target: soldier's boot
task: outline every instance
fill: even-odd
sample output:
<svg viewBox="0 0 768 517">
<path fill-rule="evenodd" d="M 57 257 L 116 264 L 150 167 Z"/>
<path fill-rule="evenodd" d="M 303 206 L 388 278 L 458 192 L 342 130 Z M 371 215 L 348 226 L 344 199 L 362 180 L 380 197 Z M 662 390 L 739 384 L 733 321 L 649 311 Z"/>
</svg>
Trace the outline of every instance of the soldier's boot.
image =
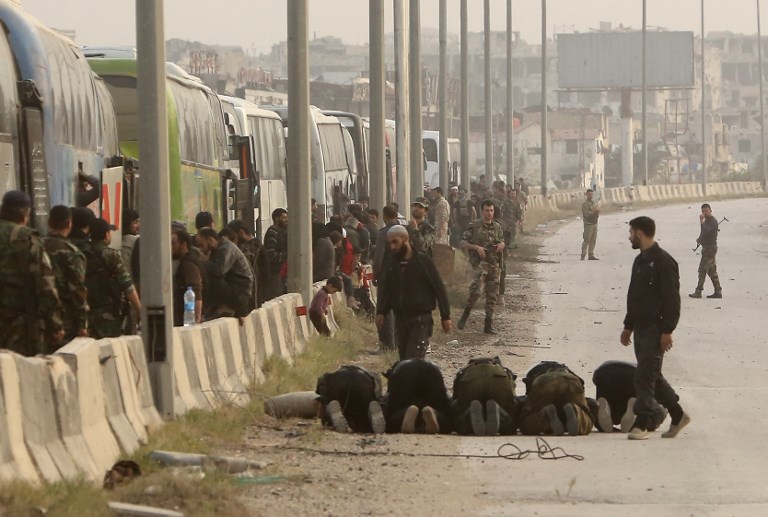
<svg viewBox="0 0 768 517">
<path fill-rule="evenodd" d="M 579 435 L 578 421 L 577 418 L 576 411 L 573 404 L 567 403 L 563 406 L 563 410 L 566 418 L 566 430 L 570 436 L 575 436 Z"/>
<path fill-rule="evenodd" d="M 718 299 L 722 298 L 722 289 L 721 285 L 719 281 L 719 277 L 715 274 L 712 278 L 713 283 L 714 287 L 714 292 L 712 295 L 708 295 L 707 298 L 712 299 Z"/>
<path fill-rule="evenodd" d="M 457 324 L 457 329 L 462 330 L 465 328 L 466 324 L 471 312 L 471 309 L 467 308 L 465 308 Z"/>
<path fill-rule="evenodd" d="M 699 289 L 697 286 L 696 290 L 688 295 L 691 298 L 698 299 L 702 298 L 702 289 Z"/>
<path fill-rule="evenodd" d="M 541 409 L 541 410 L 547 418 L 552 434 L 556 436 L 561 436 L 564 434 L 565 430 L 562 423 L 557 415 L 557 411 L 554 405 L 550 404 Z"/>
<path fill-rule="evenodd" d="M 496 335 L 497 333 L 492 327 L 492 318 L 487 316 L 486 315 L 484 326 L 484 333 L 487 334 L 492 335 Z"/>
</svg>

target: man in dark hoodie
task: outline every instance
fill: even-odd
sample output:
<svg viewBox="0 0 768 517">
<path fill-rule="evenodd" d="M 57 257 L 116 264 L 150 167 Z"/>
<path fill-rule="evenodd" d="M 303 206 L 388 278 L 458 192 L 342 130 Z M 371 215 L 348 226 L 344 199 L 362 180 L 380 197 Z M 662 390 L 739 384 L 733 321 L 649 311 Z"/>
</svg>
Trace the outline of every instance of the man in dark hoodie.
<svg viewBox="0 0 768 517">
<path fill-rule="evenodd" d="M 448 333 L 451 329 L 450 305 L 445 287 L 431 258 L 424 253 L 418 251 L 410 244 L 408 231 L 404 226 L 396 225 L 387 232 L 387 238 L 392 254 L 392 259 L 386 271 L 384 281 L 379 286 L 379 301 L 376 320 L 378 328 L 383 328 L 386 315 L 391 311 L 395 312 L 397 341 L 400 359 L 424 358 L 433 328 L 432 311 L 439 305 L 443 331 Z"/>
</svg>

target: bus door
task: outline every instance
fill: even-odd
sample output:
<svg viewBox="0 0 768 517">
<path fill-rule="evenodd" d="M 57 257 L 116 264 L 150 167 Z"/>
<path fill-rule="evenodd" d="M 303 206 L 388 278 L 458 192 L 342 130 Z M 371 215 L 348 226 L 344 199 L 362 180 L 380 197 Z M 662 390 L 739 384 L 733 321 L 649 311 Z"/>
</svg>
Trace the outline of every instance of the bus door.
<svg viewBox="0 0 768 517">
<path fill-rule="evenodd" d="M 17 82 L 19 99 L 22 106 L 21 113 L 21 141 L 23 142 L 21 151 L 23 170 L 20 188 L 28 194 L 32 201 L 32 212 L 31 225 L 43 234 L 47 233 L 47 221 L 50 204 L 48 190 L 48 179 L 43 130 L 44 124 L 42 110 L 42 98 L 34 83 L 28 80 Z"/>
<path fill-rule="evenodd" d="M 235 217 L 243 221 L 249 231 L 254 232 L 259 229 L 260 222 L 254 220 L 254 211 L 259 205 L 260 192 L 258 174 L 254 167 L 252 157 L 252 143 L 250 137 L 243 137 L 231 136 L 230 138 L 233 142 L 233 149 L 236 154 L 240 173 L 240 178 L 233 175 L 230 181 L 230 202 L 229 209 L 234 212 Z M 235 160 L 234 153 L 231 159 Z"/>
</svg>

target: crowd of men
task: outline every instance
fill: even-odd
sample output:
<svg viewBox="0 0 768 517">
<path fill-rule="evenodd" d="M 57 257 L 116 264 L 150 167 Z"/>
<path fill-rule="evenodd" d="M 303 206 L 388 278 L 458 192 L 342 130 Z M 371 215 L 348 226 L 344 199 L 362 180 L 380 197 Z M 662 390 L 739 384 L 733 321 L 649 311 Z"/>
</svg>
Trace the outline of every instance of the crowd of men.
<svg viewBox="0 0 768 517">
<path fill-rule="evenodd" d="M 44 237 L 29 226 L 32 206 L 29 196 L 22 191 L 9 191 L 3 197 L 0 207 L 0 285 L 4 294 L 0 303 L 0 323 L 6 331 L 4 347 L 24 355 L 50 354 L 76 337 L 106 338 L 135 333 L 140 327 L 140 217 L 135 210 L 124 210 L 121 248 L 112 249 L 112 237 L 117 228 L 87 207 L 54 206 L 50 209 L 47 222 L 48 232 Z M 180 327 L 184 320 L 184 293 L 191 288 L 195 295 L 194 322 L 200 322 L 220 317 L 243 317 L 266 301 L 285 293 L 285 272 L 287 268 L 287 211 L 278 208 L 273 215 L 273 221 L 263 245 L 243 221 L 233 220 L 221 229 L 215 229 L 213 214 L 201 211 L 196 217 L 194 238 L 182 221 L 174 221 L 169 231 L 174 269 L 173 280 L 173 323 Z"/>
</svg>

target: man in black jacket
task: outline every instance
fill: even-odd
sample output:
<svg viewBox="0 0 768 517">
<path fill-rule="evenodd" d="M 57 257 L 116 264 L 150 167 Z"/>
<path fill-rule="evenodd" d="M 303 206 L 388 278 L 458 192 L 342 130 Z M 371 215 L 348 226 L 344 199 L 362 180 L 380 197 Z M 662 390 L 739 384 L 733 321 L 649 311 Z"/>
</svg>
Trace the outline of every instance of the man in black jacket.
<svg viewBox="0 0 768 517">
<path fill-rule="evenodd" d="M 267 230 L 264 239 L 264 251 L 266 255 L 268 265 L 264 288 L 262 292 L 264 302 L 285 294 L 281 277 L 281 271 L 283 266 L 287 260 L 287 242 L 288 212 L 282 208 L 278 208 L 273 211 L 272 216 L 273 224 Z"/>
<path fill-rule="evenodd" d="M 386 271 L 384 281 L 379 286 L 379 303 L 377 309 L 377 327 L 382 328 L 385 322 L 385 317 L 390 311 L 394 311 L 396 319 L 396 335 L 400 359 L 424 358 L 433 328 L 432 311 L 439 305 L 443 331 L 447 333 L 452 329 L 449 301 L 445 287 L 433 262 L 426 254 L 417 251 L 411 246 L 407 229 L 400 225 L 395 225 L 387 233 L 387 240 L 393 255 Z"/>
<path fill-rule="evenodd" d="M 700 235 L 696 242 L 702 247 L 701 255 L 701 259 L 698 271 L 698 283 L 694 292 L 688 295 L 692 298 L 701 298 L 706 278 L 709 276 L 714 286 L 714 293 L 706 298 L 713 298 L 717 299 L 722 298 L 722 289 L 717 271 L 716 263 L 718 228 L 718 223 L 712 212 L 711 206 L 706 203 L 701 206 L 700 224 L 701 226 Z"/>
<path fill-rule="evenodd" d="M 667 415 L 662 406 L 669 408 L 672 423 L 668 431 L 661 435 L 665 438 L 674 438 L 690 421 L 690 417 L 683 410 L 678 402 L 679 398 L 674 390 L 664 378 L 661 372 L 664 354 L 672 349 L 672 336 L 680 317 L 679 271 L 677 262 L 655 242 L 655 222 L 649 217 L 641 216 L 629 221 L 629 239 L 633 248 L 642 251 L 634 260 L 628 294 L 628 306 L 620 341 L 623 346 L 630 346 L 633 331 L 635 340 L 634 346 L 637 363 L 635 378 L 636 399 L 633 412 L 638 415 L 627 438 L 635 440 L 646 440 L 649 436 L 649 430 L 657 427 Z"/>
</svg>

